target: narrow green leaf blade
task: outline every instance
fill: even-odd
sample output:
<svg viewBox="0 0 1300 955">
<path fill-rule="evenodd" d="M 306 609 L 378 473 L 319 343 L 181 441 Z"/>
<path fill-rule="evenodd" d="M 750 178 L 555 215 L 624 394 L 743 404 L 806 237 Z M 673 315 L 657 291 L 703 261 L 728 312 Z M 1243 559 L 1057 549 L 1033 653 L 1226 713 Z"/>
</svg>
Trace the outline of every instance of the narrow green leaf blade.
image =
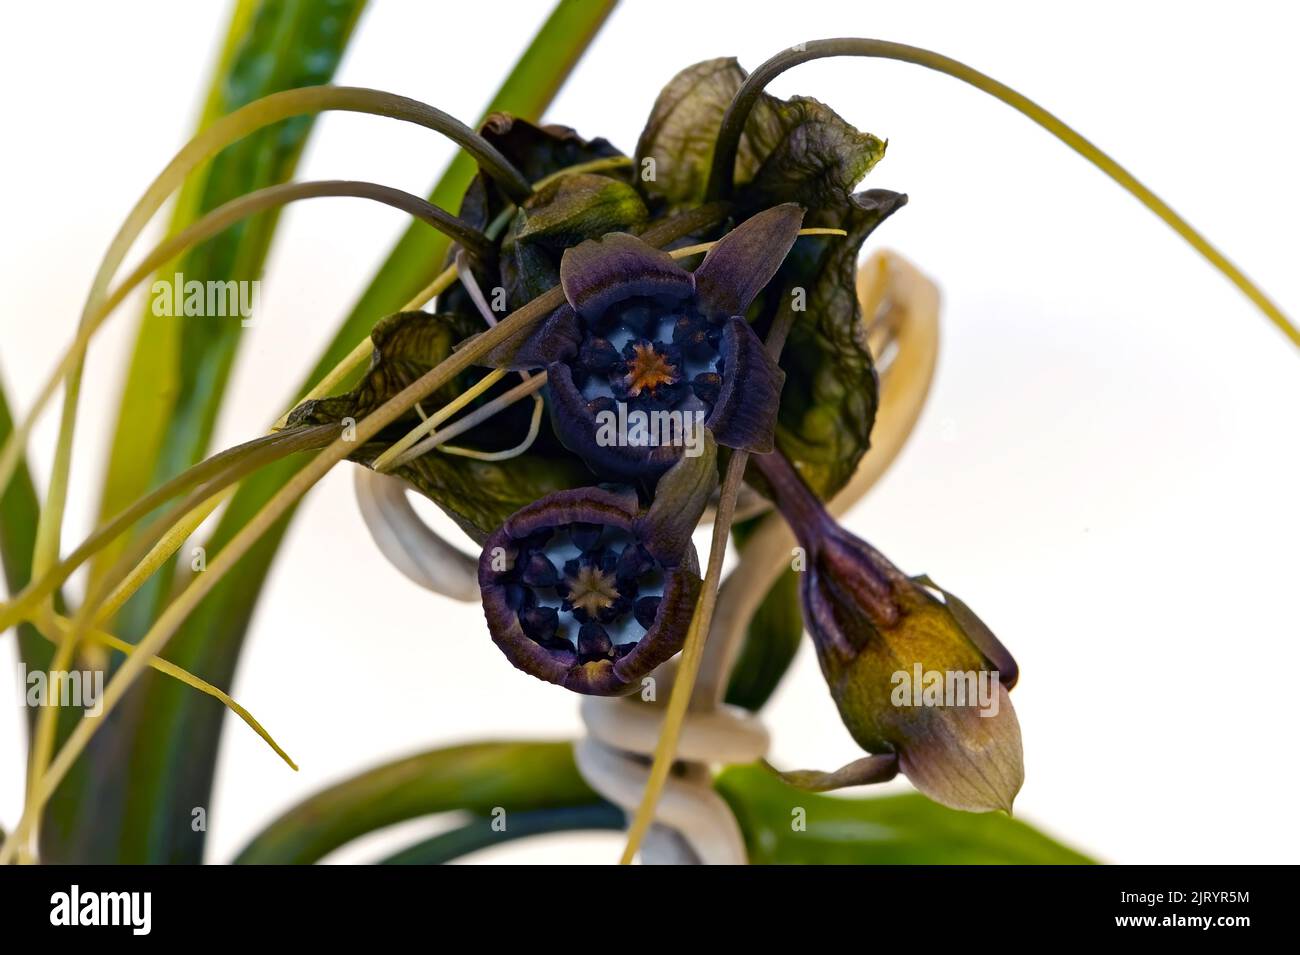
<svg viewBox="0 0 1300 955">
<path fill-rule="evenodd" d="M 8 591 L 12 597 L 30 582 L 33 550 L 40 507 L 36 490 L 26 464 L 20 463 L 9 486 L 0 497 L 0 558 Z M 41 638 L 29 624 L 22 624 L 17 629 L 19 659 L 28 670 L 47 669 L 53 656 L 52 646 Z M 13 421 L 3 386 L 0 382 L 0 442 L 4 441 L 12 430 Z M 29 707 L 29 730 L 34 723 L 37 710 Z"/>
<path fill-rule="evenodd" d="M 208 805 L 224 712 L 214 700 L 147 674 L 115 714 L 116 732 L 100 734 L 79 766 L 84 792 L 71 777 L 55 797 L 68 800 L 69 818 L 92 797 L 90 780 L 121 795 L 121 805 L 100 806 L 63 842 L 68 848 L 58 858 L 106 861 L 200 861 L 204 834 L 192 832 L 188 821 L 193 807 Z M 220 687 L 230 687 L 244 636 L 275 554 L 293 515 L 292 511 L 276 524 L 220 583 L 173 638 L 167 655 L 174 663 Z M 562 0 L 494 98 L 489 110 L 506 109 L 526 119 L 537 119 L 611 10 L 613 0 Z M 376 320 L 400 307 L 414 291 L 424 287 L 440 265 L 445 249 L 424 246 L 417 230 L 414 240 L 401 242 L 357 308 L 341 328 L 286 407 L 296 402 L 366 336 Z M 210 558 L 295 474 L 301 462 L 282 461 L 242 483 L 205 547 Z M 434 190 L 433 202 L 455 209 L 474 171 L 471 161 L 457 160 Z M 123 778 L 126 765 L 134 767 L 129 779 Z M 152 617 L 158 607 L 150 605 L 146 617 Z"/>
<path fill-rule="evenodd" d="M 194 318 L 155 314 L 148 302 L 141 319 L 129 375 L 124 386 L 101 505 L 101 517 L 111 516 L 157 484 L 201 459 L 208 447 L 226 383 L 245 333 L 240 314 Z M 330 82 L 365 5 L 365 0 L 240 0 L 200 119 L 200 128 L 250 102 L 276 91 Z M 248 192 L 291 179 L 315 119 L 306 115 L 272 126 L 229 146 L 186 182 L 170 225 L 174 232 L 222 204 Z M 255 281 L 261 276 L 279 217 L 274 210 L 230 228 L 160 270 L 159 279 L 171 283 L 178 274 L 187 282 Z M 166 569 L 125 608 L 118 629 L 131 640 L 151 624 L 158 601 L 169 591 Z M 96 566 L 106 569 L 121 551 L 111 547 L 97 556 Z"/>
<path fill-rule="evenodd" d="M 207 804 L 222 708 L 217 701 L 150 673 L 130 697 L 130 713 L 122 712 L 96 739 L 48 805 L 42 827 L 42 859 L 52 862 L 200 862 L 205 834 L 189 825 L 190 810 Z M 198 460 L 206 451 L 223 391 L 243 331 L 240 315 L 194 319 L 156 316 L 146 306 L 122 400 L 100 509 L 111 516 L 154 486 Z M 241 0 L 237 3 L 199 125 L 278 90 L 329 82 L 365 5 L 363 0 Z M 173 215 L 172 229 L 178 229 L 235 196 L 291 178 L 312 124 L 312 117 L 301 117 L 252 135 L 226 149 L 186 184 Z M 166 280 L 181 272 L 187 281 L 256 280 L 261 274 L 278 219 L 268 213 L 243 223 L 195 248 L 161 272 Z M 113 625 L 120 637 L 133 640 L 146 631 L 170 589 L 171 565 L 167 565 L 128 604 Z M 104 568 L 121 553 L 113 547 L 98 555 L 96 567 Z M 178 741 L 173 732 L 192 732 L 193 748 Z M 227 666 L 215 682 L 228 687 L 231 669 Z"/>
<path fill-rule="evenodd" d="M 752 864 L 997 864 L 1044 865 L 1092 864 L 1094 860 L 1060 843 L 1021 820 L 999 813 L 968 813 L 947 809 L 917 794 L 864 798 L 846 798 L 812 794 L 785 784 L 767 769 L 753 765 L 732 767 L 719 776 L 716 786 L 736 814 L 745 837 Z"/>
<path fill-rule="evenodd" d="M 234 861 L 241 864 L 308 864 L 356 838 L 383 827 L 422 816 L 458 810 L 486 817 L 499 807 L 509 814 L 595 803 L 599 800 L 577 771 L 570 742 L 490 742 L 438 749 L 379 766 L 319 793 L 289 810 L 255 837 Z"/>
</svg>

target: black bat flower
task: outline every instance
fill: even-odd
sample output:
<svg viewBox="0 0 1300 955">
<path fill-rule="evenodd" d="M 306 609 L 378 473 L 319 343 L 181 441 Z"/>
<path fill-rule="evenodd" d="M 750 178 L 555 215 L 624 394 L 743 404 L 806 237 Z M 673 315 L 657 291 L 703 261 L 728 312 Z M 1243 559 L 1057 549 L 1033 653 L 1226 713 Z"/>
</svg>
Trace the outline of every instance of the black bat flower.
<svg viewBox="0 0 1300 955">
<path fill-rule="evenodd" d="M 716 483 L 716 451 L 711 443 L 697 458 L 686 458 L 657 483 L 654 503 L 643 511 L 633 489 L 593 487 L 556 492 L 515 512 L 486 542 L 478 567 L 482 601 L 492 639 L 516 667 L 536 677 L 588 695 L 618 695 L 635 690 L 645 676 L 682 648 L 701 585 L 697 556 L 689 537 Z"/>
<path fill-rule="evenodd" d="M 559 439 L 599 475 L 623 479 L 654 478 L 672 466 L 701 425 L 722 446 L 761 453 L 771 451 L 783 375 L 743 316 L 748 307 L 778 269 L 797 236 L 803 213 L 796 204 L 784 204 L 756 214 L 716 243 L 693 273 L 679 266 L 671 256 L 626 233 L 613 233 L 565 251 L 559 273 L 567 300 L 512 357 L 512 368 L 545 368 L 549 376 L 551 423 Z"/>
</svg>

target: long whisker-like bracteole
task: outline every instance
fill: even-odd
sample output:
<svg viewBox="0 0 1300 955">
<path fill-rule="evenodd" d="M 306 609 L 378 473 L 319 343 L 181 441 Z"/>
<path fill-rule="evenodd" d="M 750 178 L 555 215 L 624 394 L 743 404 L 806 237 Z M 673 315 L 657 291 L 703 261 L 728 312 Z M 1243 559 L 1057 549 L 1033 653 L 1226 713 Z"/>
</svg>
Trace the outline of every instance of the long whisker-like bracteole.
<svg viewBox="0 0 1300 955">
<path fill-rule="evenodd" d="M 1203 235 L 1111 157 L 1049 111 L 1008 86 L 956 60 L 928 50 L 899 43 L 870 38 L 837 38 L 808 41 L 774 56 L 756 68 L 736 94 L 724 116 L 717 136 L 706 195 L 713 200 L 728 198 L 733 188 L 736 157 L 745 123 L 762 90 L 775 78 L 790 68 L 814 59 L 841 56 L 870 57 L 904 61 L 949 75 L 991 95 L 1034 121 L 1090 162 L 1156 214 L 1242 292 L 1299 348 L 1300 330 L 1269 297 Z"/>
</svg>

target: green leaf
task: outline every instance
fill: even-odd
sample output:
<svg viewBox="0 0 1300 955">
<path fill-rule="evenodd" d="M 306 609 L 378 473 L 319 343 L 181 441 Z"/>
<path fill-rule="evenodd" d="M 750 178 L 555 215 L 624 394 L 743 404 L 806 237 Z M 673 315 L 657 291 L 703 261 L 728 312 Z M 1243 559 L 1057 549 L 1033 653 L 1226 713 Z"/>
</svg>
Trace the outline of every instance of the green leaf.
<svg viewBox="0 0 1300 955">
<path fill-rule="evenodd" d="M 42 827 L 42 859 L 52 862 L 200 862 L 204 835 L 187 822 L 191 808 L 206 805 L 223 707 L 216 701 L 151 673 L 135 689 L 111 726 L 100 733 L 48 805 Z M 121 402 L 101 502 L 101 515 L 111 516 L 153 487 L 201 458 L 206 451 L 223 392 L 243 331 L 239 316 L 198 320 L 156 316 L 146 307 Z M 278 90 L 329 82 L 364 6 L 364 0 L 241 0 L 235 9 L 200 121 L 201 126 L 255 99 Z M 181 192 L 170 227 L 176 231 L 231 198 L 291 178 L 313 120 L 301 116 L 250 136 L 219 153 Z M 255 280 L 261 275 L 277 219 L 266 213 L 230 229 L 194 249 L 160 272 L 168 280 L 178 271 L 189 280 Z M 139 638 L 171 592 L 172 567 L 169 563 L 125 607 L 113 627 L 125 639 Z M 219 686 L 229 687 L 231 669 L 202 660 L 202 672 Z M 95 566 L 102 570 L 119 556 L 125 541 L 97 556 Z"/>
<path fill-rule="evenodd" d="M 54 800 L 67 803 L 61 813 L 66 822 L 45 825 L 45 836 L 61 831 L 63 850 L 46 858 L 86 861 L 200 861 L 204 834 L 191 831 L 190 814 L 193 807 L 208 805 L 224 712 L 213 699 L 147 674 L 117 710 L 114 732 L 101 732 Z M 190 617 L 169 644 L 168 659 L 218 686 L 229 688 L 244 637 L 273 560 L 293 514 L 292 510 L 257 542 Z M 534 119 L 541 114 L 612 8 L 612 0 L 565 0 L 559 3 L 496 95 L 490 107 Z M 425 226 L 408 232 L 295 394 L 299 398 L 361 342 L 379 317 L 396 311 L 431 280 L 446 252 L 446 244 Z M 285 459 L 243 481 L 205 545 L 210 558 L 298 471 L 303 462 Z M 432 202 L 453 209 L 476 171 L 473 162 L 461 154 L 433 191 Z M 110 791 L 115 796 L 111 805 L 101 798 Z M 147 380 L 147 368 L 132 370 Z"/>
<path fill-rule="evenodd" d="M 855 799 L 812 794 L 789 786 L 761 766 L 736 766 L 722 772 L 715 785 L 735 813 L 745 837 L 752 864 L 1009 864 L 1032 865 L 1089 864 L 1094 861 L 1021 821 L 1001 813 L 966 813 L 944 808 L 918 794 Z"/>
<path fill-rule="evenodd" d="M 9 485 L 0 497 L 0 558 L 8 592 L 12 597 L 30 582 L 33 550 L 40 509 L 37 493 L 26 464 L 20 463 Z M 28 670 L 48 669 L 53 656 L 53 647 L 28 624 L 22 624 L 17 629 L 19 659 Z M 0 382 L 0 444 L 4 441 L 12 430 L 13 422 L 4 388 Z M 33 727 L 38 709 L 27 707 L 29 730 Z"/>
<path fill-rule="evenodd" d="M 257 835 L 234 861 L 239 864 L 312 864 L 333 850 L 377 829 L 421 816 L 458 810 L 489 817 L 497 807 L 506 810 L 508 827 L 513 814 L 599 802 L 577 771 L 570 742 L 498 742 L 473 744 L 434 750 L 380 766 L 321 792 L 294 807 Z"/>
<path fill-rule="evenodd" d="M 793 661 L 803 636 L 804 629 L 799 597 L 799 580 L 795 572 L 787 568 L 780 575 L 756 610 L 733 668 L 725 697 L 727 703 L 756 711 L 764 706 Z M 735 525 L 733 532 L 739 553 L 743 556 L 746 538 L 762 518 Z"/>
<path fill-rule="evenodd" d="M 807 313 L 793 324 L 780 363 L 787 375 L 778 418 L 776 444 L 796 465 L 803 480 L 825 501 L 847 483 L 869 445 L 878 402 L 877 380 L 856 290 L 857 259 L 860 247 L 876 226 L 905 203 L 907 197 L 884 190 L 872 190 L 850 196 L 842 206 L 810 211 L 804 220 L 806 226 L 829 226 L 846 230 L 848 237 L 806 237 L 799 240 L 762 298 L 771 313 L 797 289 L 806 290 Z"/>
<path fill-rule="evenodd" d="M 238 315 L 199 320 L 155 315 L 147 302 L 141 319 L 130 369 L 122 396 L 101 498 L 100 517 L 109 518 L 156 485 L 201 459 L 207 450 L 227 380 L 245 331 Z M 199 122 L 200 128 L 250 102 L 276 91 L 330 82 L 365 4 L 364 0 L 241 0 L 236 9 Z M 170 226 L 174 233 L 218 206 L 247 192 L 291 179 L 315 118 L 303 115 L 255 133 L 225 149 L 188 180 L 177 201 Z M 170 283 L 178 273 L 188 281 L 255 281 L 261 276 L 278 219 L 278 210 L 245 221 L 199 245 L 160 271 L 159 278 Z M 169 593 L 167 568 L 125 608 L 118 626 L 123 636 L 134 639 L 151 623 L 159 601 Z M 106 569 L 120 554 L 128 538 L 96 555 L 95 568 Z"/>
<path fill-rule="evenodd" d="M 878 224 L 905 202 L 905 197 L 878 189 L 854 196 L 853 187 L 884 156 L 885 142 L 851 127 L 830 108 L 812 98 L 796 97 L 786 101 L 761 93 L 742 134 L 736 164 L 737 221 L 782 202 L 796 202 L 806 209 L 803 226 L 842 228 L 848 237 L 802 237 L 750 313 L 760 333 L 797 288 L 802 290 L 806 311 L 798 315 L 780 361 L 787 374 L 780 409 L 776 441 L 816 492 L 825 499 L 842 487 L 867 449 L 877 403 L 876 379 L 855 291 L 856 260 L 863 241 Z M 680 72 L 658 97 L 636 150 L 636 168 L 654 158 L 656 176 L 638 183 L 655 215 L 702 201 L 714 142 L 724 112 L 747 75 L 734 59 L 724 58 L 699 63 Z"/>
<path fill-rule="evenodd" d="M 703 202 L 714 143 L 725 110 L 746 76 L 734 58 L 718 58 L 694 65 L 680 71 L 659 94 L 637 144 L 634 169 L 647 169 L 646 160 L 653 160 L 654 177 L 643 179 L 639 186 L 653 207 L 671 212 Z M 747 142 L 742 137 L 742 153 Z"/>
<path fill-rule="evenodd" d="M 610 830 L 622 830 L 627 822 L 623 810 L 609 803 L 600 802 L 509 814 L 506 827 L 501 829 L 493 818 L 479 818 L 466 825 L 430 838 L 386 858 L 380 863 L 391 865 L 428 865 L 445 864 L 472 852 L 528 837 L 559 832 Z"/>
</svg>

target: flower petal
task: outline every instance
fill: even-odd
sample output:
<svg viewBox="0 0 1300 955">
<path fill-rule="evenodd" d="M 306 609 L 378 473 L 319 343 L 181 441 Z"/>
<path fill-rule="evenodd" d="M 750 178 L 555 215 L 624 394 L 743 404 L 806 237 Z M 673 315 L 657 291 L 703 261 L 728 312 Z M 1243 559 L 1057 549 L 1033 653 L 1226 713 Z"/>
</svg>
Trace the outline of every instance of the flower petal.
<svg viewBox="0 0 1300 955">
<path fill-rule="evenodd" d="M 796 239 L 805 211 L 795 203 L 786 203 L 756 214 L 721 239 L 708 253 L 694 273 L 698 301 L 702 310 L 711 317 L 741 315 L 777 271 Z"/>
<path fill-rule="evenodd" d="M 1014 799 L 1023 784 L 1024 772 L 1020 727 L 1006 687 L 998 683 L 995 712 L 987 713 L 974 706 L 951 706 L 924 708 L 917 711 L 923 718 L 901 747 L 900 767 L 916 788 L 935 801 L 954 809 L 976 812 L 1003 810 L 1010 813 Z"/>
<path fill-rule="evenodd" d="M 706 423 L 719 445 L 764 454 L 772 451 L 781 390 L 785 376 L 757 336 L 743 319 L 733 316 L 724 324 L 720 350 L 724 367 L 721 390 Z"/>
<path fill-rule="evenodd" d="M 681 299 L 689 297 L 695 289 L 691 274 L 677 265 L 671 256 L 626 233 L 611 233 L 599 239 L 585 241 L 565 251 L 560 264 L 560 278 L 568 303 L 585 319 L 594 319 L 615 303 L 639 296 Z"/>
<path fill-rule="evenodd" d="M 679 554 L 685 550 L 709 501 L 718 485 L 717 446 L 705 430 L 701 453 L 696 454 L 684 453 L 678 460 L 659 480 L 655 487 L 654 498 L 644 517 L 638 521 L 638 529 L 651 554 L 662 561 L 666 555 Z"/>
<path fill-rule="evenodd" d="M 500 533 L 511 539 L 526 538 L 540 529 L 578 523 L 629 526 L 638 513 L 637 495 L 629 488 L 615 489 L 587 487 L 554 492 L 514 513 L 504 524 Z"/>
<path fill-rule="evenodd" d="M 655 623 L 630 652 L 613 663 L 613 675 L 619 683 L 614 693 L 629 692 L 638 688 L 639 682 L 680 650 L 684 642 L 702 585 L 698 572 L 698 562 L 693 545 L 689 545 L 680 565 L 668 572 Z"/>
</svg>

